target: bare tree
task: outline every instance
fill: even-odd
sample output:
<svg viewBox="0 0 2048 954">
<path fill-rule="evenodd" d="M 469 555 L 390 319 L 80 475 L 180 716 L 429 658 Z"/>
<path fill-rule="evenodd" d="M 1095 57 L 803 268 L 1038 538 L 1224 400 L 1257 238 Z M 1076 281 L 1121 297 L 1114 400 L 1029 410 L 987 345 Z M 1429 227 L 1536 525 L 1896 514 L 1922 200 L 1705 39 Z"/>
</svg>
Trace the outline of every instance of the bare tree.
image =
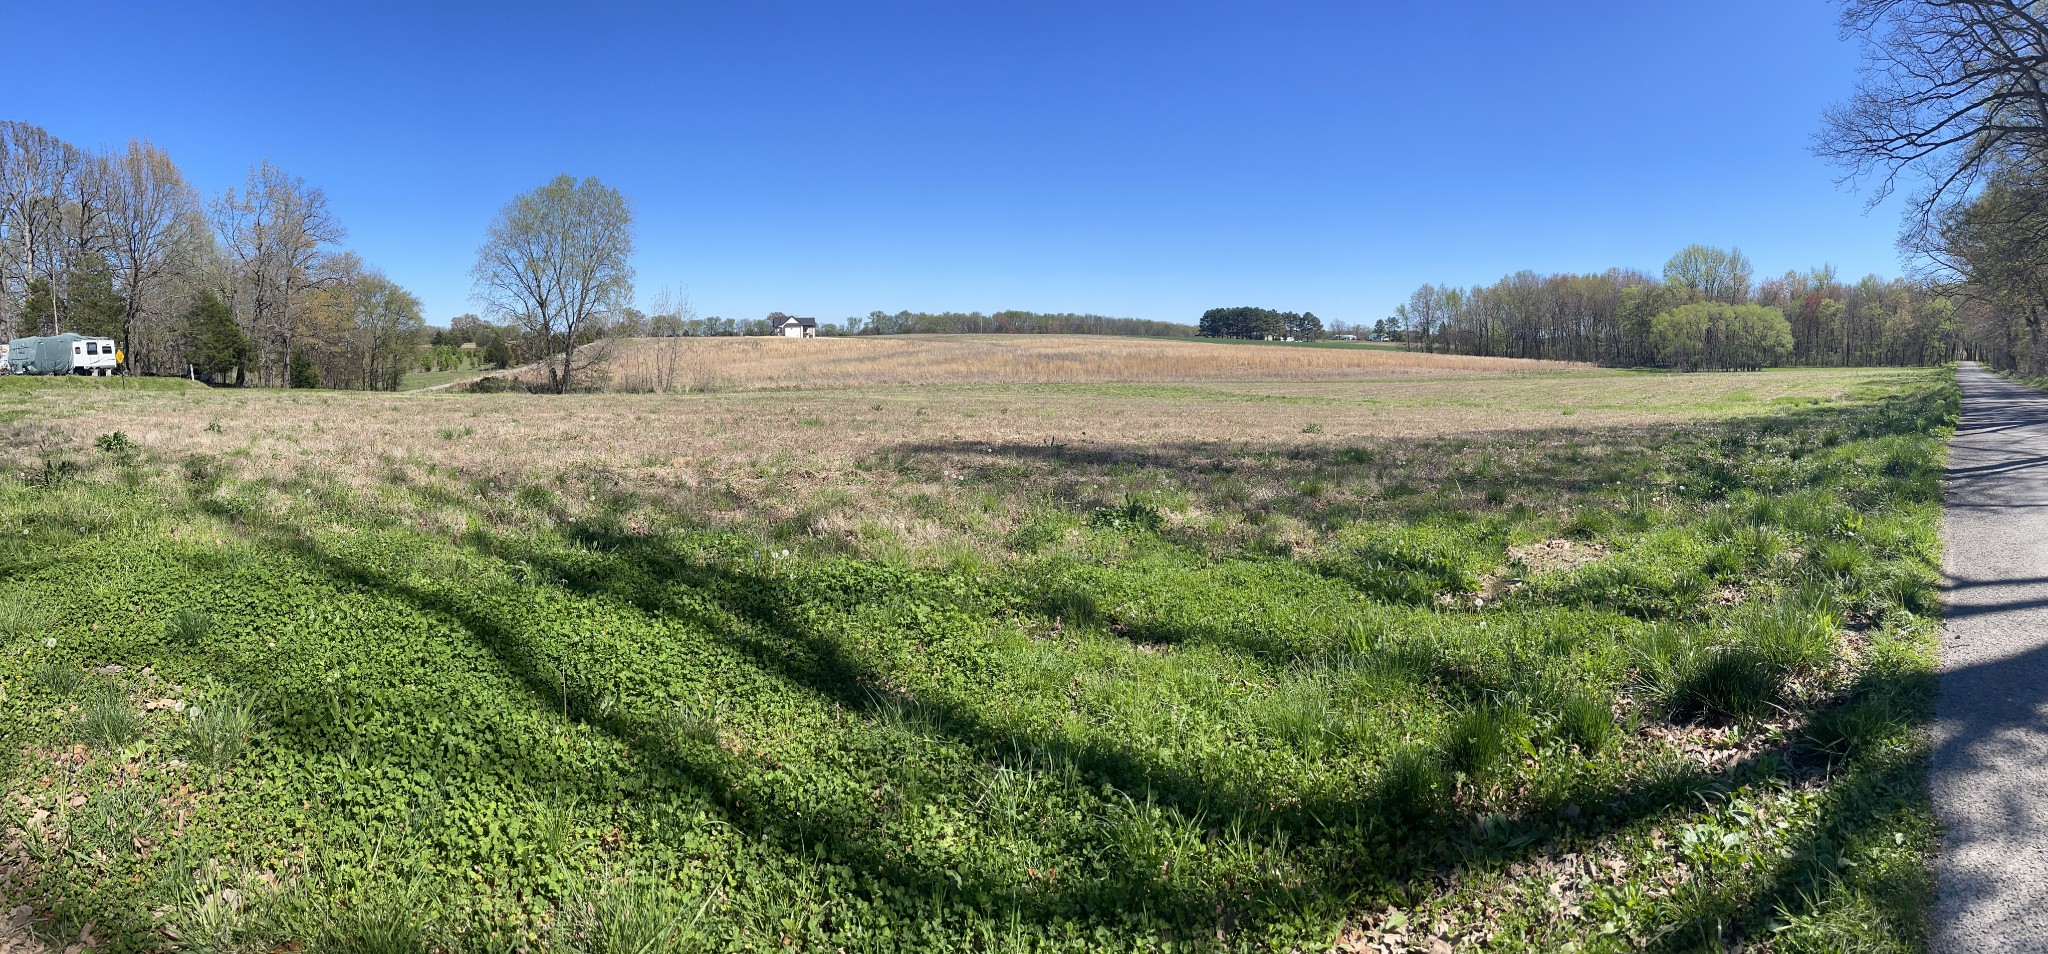
<svg viewBox="0 0 2048 954">
<path fill-rule="evenodd" d="M 149 336 L 138 334 L 137 323 L 146 305 L 178 263 L 179 242 L 194 225 L 198 204 L 197 195 L 168 156 L 148 141 L 134 140 L 111 161 L 105 191 L 112 258 L 124 300 L 121 337 L 132 369 L 141 359 L 140 352 Z"/>
<path fill-rule="evenodd" d="M 496 215 L 472 270 L 474 300 L 491 314 L 520 324 L 547 376 L 550 390 L 567 393 L 575 375 L 603 357 L 602 339 L 606 324 L 631 302 L 634 272 L 629 262 L 634 243 L 632 211 L 625 195 L 592 177 L 579 180 L 564 173 L 540 188 L 518 195 Z"/>
<path fill-rule="evenodd" d="M 113 237 L 108 228 L 106 194 L 110 164 L 105 156 L 67 148 L 65 156 L 67 173 L 63 180 L 64 189 L 60 198 L 58 272 L 52 287 L 59 291 L 57 298 L 59 320 L 69 325 L 75 317 L 71 312 L 73 280 L 86 272 L 97 272 L 104 281 Z"/>
<path fill-rule="evenodd" d="M 693 326 L 698 319 L 687 290 L 661 289 L 650 303 L 649 330 L 656 340 L 644 347 L 650 352 L 652 363 L 652 388 L 658 392 L 666 393 L 687 387 L 681 378 L 690 344 L 682 335 L 683 330 Z"/>
<path fill-rule="evenodd" d="M 346 231 L 329 210 L 324 192 L 285 172 L 267 160 L 252 171 L 240 195 L 231 188 L 213 203 L 213 222 L 234 267 L 233 281 L 228 290 L 231 305 L 245 316 L 258 352 L 259 374 L 264 383 L 289 385 L 295 336 L 294 307 L 308 291 L 323 281 L 314 268 L 327 247 L 339 243 Z"/>
<path fill-rule="evenodd" d="M 2048 155 L 2048 17 L 2036 0 L 1844 0 L 1840 23 L 1845 37 L 1860 40 L 1867 58 L 1853 98 L 1827 112 L 1815 151 L 1849 168 L 1848 180 L 1876 179 L 1872 203 L 1891 195 L 1905 176 L 1918 185 L 1912 194 L 1915 217 L 1923 223 L 1934 221 L 1941 207 L 1966 198 L 1988 175 L 2013 162 L 2031 164 Z"/>
<path fill-rule="evenodd" d="M 79 158 L 78 151 L 41 128 L 23 122 L 0 122 L 0 201 L 0 232 L 4 232 L 7 269 L 0 273 L 0 288 L 6 298 L 27 297 L 27 285 L 41 279 L 50 295 L 57 296 L 62 285 L 60 252 L 64 230 L 64 205 Z M 29 330 L 44 333 L 55 332 L 58 316 L 54 309 L 43 326 Z"/>
</svg>

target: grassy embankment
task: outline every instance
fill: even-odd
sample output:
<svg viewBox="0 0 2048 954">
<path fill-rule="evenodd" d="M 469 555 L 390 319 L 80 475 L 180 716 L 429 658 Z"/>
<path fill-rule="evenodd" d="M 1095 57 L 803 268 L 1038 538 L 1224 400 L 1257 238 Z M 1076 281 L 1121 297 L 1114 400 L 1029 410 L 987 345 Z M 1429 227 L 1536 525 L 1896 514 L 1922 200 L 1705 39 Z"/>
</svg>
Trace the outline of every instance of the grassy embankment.
<svg viewBox="0 0 2048 954">
<path fill-rule="evenodd" d="M 61 432 L 31 452 L 20 420 L 0 488 L 1 895 L 29 903 L 37 931 L 60 946 L 84 927 L 112 950 L 705 949 L 1322 949 L 1715 950 L 1737 938 L 1783 950 L 1917 950 L 1932 827 L 1921 784 L 1943 435 L 1956 414 L 1953 387 L 1940 372 L 1814 372 L 1676 377 L 1613 374 L 1293 385 L 1032 387 L 656 397 L 20 393 L 6 402 Z"/>
</svg>

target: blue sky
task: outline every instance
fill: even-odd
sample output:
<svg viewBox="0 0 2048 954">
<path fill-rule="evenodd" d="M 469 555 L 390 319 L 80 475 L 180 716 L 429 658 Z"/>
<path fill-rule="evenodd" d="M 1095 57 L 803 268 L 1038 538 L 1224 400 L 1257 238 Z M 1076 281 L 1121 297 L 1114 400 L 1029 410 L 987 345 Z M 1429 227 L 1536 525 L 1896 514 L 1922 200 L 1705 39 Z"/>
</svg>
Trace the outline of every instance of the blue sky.
<svg viewBox="0 0 2048 954">
<path fill-rule="evenodd" d="M 1393 3 L 662 3 L 64 3 L 0 0 L 0 117 L 32 121 L 81 146 L 154 139 L 207 194 L 238 183 L 265 156 L 324 189 L 364 258 L 421 296 L 434 324 L 471 309 L 467 272 L 491 215 L 509 198 L 562 172 L 597 177 L 629 194 L 638 213 L 640 290 L 686 285 L 700 313 L 745 319 L 775 310 L 834 319 L 875 310 L 1067 310 L 1190 322 L 1211 306 L 1252 304 L 1371 322 L 1423 282 L 1487 283 L 1509 272 L 1654 268 L 1688 242 L 1741 246 L 1765 275 L 1832 262 L 1846 275 L 1898 272 L 1895 207 L 1868 211 L 1807 148 L 1822 109 L 1847 95 L 1857 61 L 1825 0 Z"/>
</svg>

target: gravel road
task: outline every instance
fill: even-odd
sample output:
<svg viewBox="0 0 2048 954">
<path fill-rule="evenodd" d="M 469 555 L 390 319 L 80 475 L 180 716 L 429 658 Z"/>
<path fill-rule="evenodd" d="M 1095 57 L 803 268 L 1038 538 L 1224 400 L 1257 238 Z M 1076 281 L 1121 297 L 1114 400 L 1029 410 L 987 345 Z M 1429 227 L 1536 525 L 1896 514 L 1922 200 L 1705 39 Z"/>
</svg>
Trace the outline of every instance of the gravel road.
<svg viewBox="0 0 2048 954">
<path fill-rule="evenodd" d="M 1965 362 L 1957 374 L 1964 398 L 1962 422 L 1952 443 L 1943 517 L 1945 622 L 1941 639 L 1940 693 L 1937 705 L 1931 779 L 1934 804 L 1944 830 L 1936 870 L 1938 890 L 1934 924 L 1936 953 L 2048 951 L 2048 393 L 2018 386 Z"/>
</svg>

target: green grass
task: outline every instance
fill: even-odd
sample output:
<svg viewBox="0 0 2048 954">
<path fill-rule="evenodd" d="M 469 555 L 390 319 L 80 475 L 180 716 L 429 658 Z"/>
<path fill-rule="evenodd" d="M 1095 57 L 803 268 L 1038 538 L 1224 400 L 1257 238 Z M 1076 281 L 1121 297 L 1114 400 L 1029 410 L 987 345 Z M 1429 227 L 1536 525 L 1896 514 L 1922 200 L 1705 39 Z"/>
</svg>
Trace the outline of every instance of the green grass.
<svg viewBox="0 0 2048 954">
<path fill-rule="evenodd" d="M 955 480 L 1027 519 L 988 551 L 854 545 L 763 525 L 705 523 L 606 481 L 473 495 L 424 478 L 373 488 L 258 480 L 171 458 L 125 463 L 85 453 L 62 482 L 0 478 L 0 606 L 52 607 L 0 618 L 1 809 L 34 860 L 4 885 L 56 940 L 91 922 L 107 950 L 714 950 L 1319 950 L 1401 937 L 1505 950 L 1712 950 L 1748 938 L 1785 950 L 1922 950 L 1932 824 L 1923 788 L 1943 438 L 1957 413 L 1953 383 L 1935 372 L 1890 376 L 1849 400 L 1684 427 L 1305 448 L 1237 472 L 1156 448 L 1151 458 L 987 453 Z M 1589 549 L 1588 563 L 1515 568 L 1515 547 L 1563 539 Z M 907 479 L 931 465 L 911 450 L 871 462 L 872 479 Z M 1247 482 L 1272 471 L 1317 493 L 1253 494 Z M 934 519 L 974 520 L 973 510 L 928 497 Z"/>
<path fill-rule="evenodd" d="M 142 391 L 183 391 L 206 388 L 204 384 L 180 378 L 148 377 L 139 376 L 93 377 L 73 375 L 61 376 L 34 376 L 0 375 L 0 393 L 57 390 Z"/>
</svg>

